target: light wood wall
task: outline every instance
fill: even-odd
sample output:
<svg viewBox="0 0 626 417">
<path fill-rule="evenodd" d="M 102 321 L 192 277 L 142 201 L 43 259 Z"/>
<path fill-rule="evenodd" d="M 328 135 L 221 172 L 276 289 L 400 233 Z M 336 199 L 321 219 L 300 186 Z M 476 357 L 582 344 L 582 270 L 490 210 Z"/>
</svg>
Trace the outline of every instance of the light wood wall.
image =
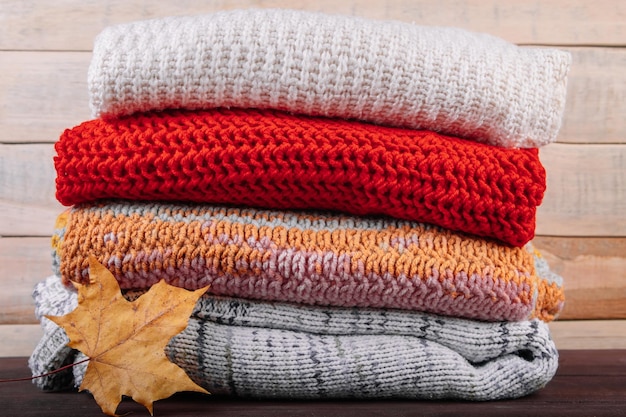
<svg viewBox="0 0 626 417">
<path fill-rule="evenodd" d="M 53 145 L 62 131 L 89 118 L 86 78 L 94 36 L 107 25 L 141 19 L 173 15 L 206 13 L 224 9 L 255 7 L 288 7 L 415 22 L 419 24 L 455 26 L 494 34 L 517 44 L 555 46 L 573 53 L 564 123 L 557 142 L 542 149 L 540 155 L 548 173 L 548 191 L 539 212 L 535 243 L 554 269 L 565 278 L 567 302 L 560 320 L 551 325 L 558 348 L 626 348 L 626 2 L 619 0 L 529 2 L 525 0 L 345 0 L 296 1 L 284 0 L 256 0 L 210 1 L 172 0 L 150 2 L 135 0 L 3 0 L 0 9 L 0 342 L 0 355 L 28 355 L 39 335 L 30 294 L 35 283 L 51 273 L 49 238 L 55 217 L 63 210 L 54 197 Z"/>
</svg>

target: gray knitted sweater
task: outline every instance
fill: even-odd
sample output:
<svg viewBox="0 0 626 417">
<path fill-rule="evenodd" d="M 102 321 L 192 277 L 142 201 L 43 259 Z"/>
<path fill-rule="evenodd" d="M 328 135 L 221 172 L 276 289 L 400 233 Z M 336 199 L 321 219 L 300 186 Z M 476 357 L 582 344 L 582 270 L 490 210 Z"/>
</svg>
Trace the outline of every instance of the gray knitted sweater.
<svg viewBox="0 0 626 417">
<path fill-rule="evenodd" d="M 198 303 L 186 329 L 171 340 L 166 349 L 171 360 L 180 366 L 199 384 L 214 394 L 226 394 L 260 398 L 450 398 L 474 400 L 488 400 L 519 397 L 536 391 L 550 381 L 557 369 L 558 355 L 546 324 L 537 320 L 517 322 L 488 323 L 398 310 L 327 308 L 204 296 Z M 76 307 L 76 293 L 62 285 L 58 277 L 53 276 L 38 284 L 34 293 L 36 312 L 42 323 L 45 334 L 29 360 L 33 375 L 40 374 L 81 359 L 81 354 L 65 346 L 68 340 L 63 330 L 42 315 L 64 315 Z M 86 364 L 67 372 L 33 380 L 43 390 L 56 390 L 79 386 Z M 134 298 L 140 294 L 126 294 Z"/>
</svg>

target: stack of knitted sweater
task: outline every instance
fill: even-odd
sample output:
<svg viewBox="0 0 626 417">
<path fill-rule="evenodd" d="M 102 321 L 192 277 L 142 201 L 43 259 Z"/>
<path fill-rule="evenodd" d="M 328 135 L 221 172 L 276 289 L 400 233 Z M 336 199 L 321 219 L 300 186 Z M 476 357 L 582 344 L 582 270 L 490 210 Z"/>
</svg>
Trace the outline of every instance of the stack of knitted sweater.
<svg viewBox="0 0 626 417">
<path fill-rule="evenodd" d="M 198 303 L 186 329 L 170 341 L 166 354 L 207 391 L 251 397 L 454 398 L 480 400 L 520 397 L 543 387 L 556 372 L 558 355 L 546 325 L 563 306 L 562 283 L 529 242 L 534 236 L 536 211 L 547 185 L 537 148 L 555 140 L 564 106 L 569 54 L 546 48 L 521 48 L 494 37 L 461 30 L 285 10 L 250 10 L 137 22 L 108 28 L 97 38 L 89 74 L 89 90 L 94 119 L 64 132 L 56 146 L 57 198 L 71 208 L 59 217 L 53 239 L 54 275 L 37 285 L 34 296 L 45 334 L 29 361 L 35 375 L 81 359 L 69 346 L 64 332 L 42 315 L 69 313 L 77 303 L 71 281 L 88 281 L 88 256 L 93 255 L 111 271 L 128 297 L 136 297 L 160 280 L 191 290 L 210 285 L 208 293 Z M 45 390 L 57 390 L 79 384 L 85 367 L 35 380 Z"/>
</svg>

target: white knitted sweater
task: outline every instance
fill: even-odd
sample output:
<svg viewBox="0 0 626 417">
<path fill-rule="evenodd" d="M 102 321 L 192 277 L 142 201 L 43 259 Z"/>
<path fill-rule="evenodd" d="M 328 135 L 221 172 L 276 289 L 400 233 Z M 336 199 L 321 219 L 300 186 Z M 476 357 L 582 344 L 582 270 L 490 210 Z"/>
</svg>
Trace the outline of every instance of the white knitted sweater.
<svg viewBox="0 0 626 417">
<path fill-rule="evenodd" d="M 494 37 L 453 28 L 427 27 L 393 21 L 380 21 L 291 10 L 254 9 L 222 12 L 203 16 L 166 18 L 107 27 L 96 39 L 89 75 L 90 103 L 94 117 L 126 115 L 134 112 L 172 108 L 192 109 L 219 107 L 272 108 L 301 114 L 347 118 L 400 127 L 431 130 L 506 147 L 539 147 L 555 140 L 560 126 L 566 92 L 566 79 L 570 63 L 570 54 L 553 49 L 520 47 Z"/>
</svg>

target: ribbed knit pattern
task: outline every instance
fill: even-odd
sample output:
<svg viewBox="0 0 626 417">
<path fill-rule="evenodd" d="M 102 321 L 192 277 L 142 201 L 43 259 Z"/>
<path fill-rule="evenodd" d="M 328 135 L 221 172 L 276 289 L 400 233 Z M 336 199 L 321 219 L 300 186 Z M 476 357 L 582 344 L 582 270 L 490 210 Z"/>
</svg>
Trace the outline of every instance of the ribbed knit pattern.
<svg viewBox="0 0 626 417">
<path fill-rule="evenodd" d="M 261 398 L 454 398 L 470 400 L 491 400 L 524 396 L 542 387 L 554 376 L 558 363 L 558 355 L 546 324 L 537 320 L 512 323 L 488 323 L 391 310 L 321 308 L 204 296 L 199 301 L 186 329 L 171 340 L 165 351 L 171 360 L 183 368 L 194 380 L 212 393 Z M 83 356 L 65 348 L 68 340 L 63 330 L 41 316 L 45 314 L 64 314 L 72 310 L 76 302 L 76 292 L 60 284 L 59 277 L 50 277 L 35 288 L 36 314 L 44 327 L 44 336 L 28 361 L 34 375 L 55 369 L 56 364 L 81 360 Z M 80 384 L 86 367 L 83 363 L 61 374 L 35 379 L 34 383 L 46 390 L 59 390 Z"/>
<path fill-rule="evenodd" d="M 64 133 L 56 144 L 57 198 L 66 205 L 106 198 L 121 198 L 133 200 L 179 200 L 229 204 L 278 209 L 299 208 L 331 209 L 358 215 L 383 214 L 399 218 L 435 224 L 449 229 L 497 239 L 516 246 L 522 246 L 534 237 L 536 208 L 541 203 L 545 189 L 545 171 L 539 160 L 537 149 L 506 149 L 441 135 L 433 132 L 384 127 L 344 120 L 295 116 L 275 111 L 213 109 L 209 111 L 178 111 L 135 115 L 120 119 L 88 121 Z"/>
<path fill-rule="evenodd" d="M 79 206 L 59 217 L 53 240 L 56 270 L 66 281 L 88 282 L 88 256 L 94 256 L 111 271 L 123 289 L 147 289 L 162 279 L 173 285 L 193 290 L 210 284 L 209 293 L 254 299 L 334 306 L 384 307 L 424 311 L 445 315 L 486 320 L 522 320 L 536 317 L 546 321 L 552 319 L 562 308 L 563 291 L 559 277 L 537 277 L 533 248 L 517 248 L 423 224 L 384 218 L 372 219 L 308 212 L 291 212 L 228 208 L 200 205 L 112 202 L 108 204 Z"/>
<path fill-rule="evenodd" d="M 422 26 L 394 21 L 381 21 L 300 11 L 266 10 L 229 11 L 203 16 L 165 18 L 107 27 L 96 39 L 89 74 L 90 103 L 94 117 L 126 115 L 136 112 L 172 108 L 202 109 L 218 107 L 272 108 L 302 114 L 358 119 L 384 125 L 431 130 L 505 147 L 539 147 L 555 140 L 560 126 L 566 92 L 566 79 L 571 59 L 569 53 L 549 48 L 520 47 L 491 36 L 452 28 Z"/>
</svg>

